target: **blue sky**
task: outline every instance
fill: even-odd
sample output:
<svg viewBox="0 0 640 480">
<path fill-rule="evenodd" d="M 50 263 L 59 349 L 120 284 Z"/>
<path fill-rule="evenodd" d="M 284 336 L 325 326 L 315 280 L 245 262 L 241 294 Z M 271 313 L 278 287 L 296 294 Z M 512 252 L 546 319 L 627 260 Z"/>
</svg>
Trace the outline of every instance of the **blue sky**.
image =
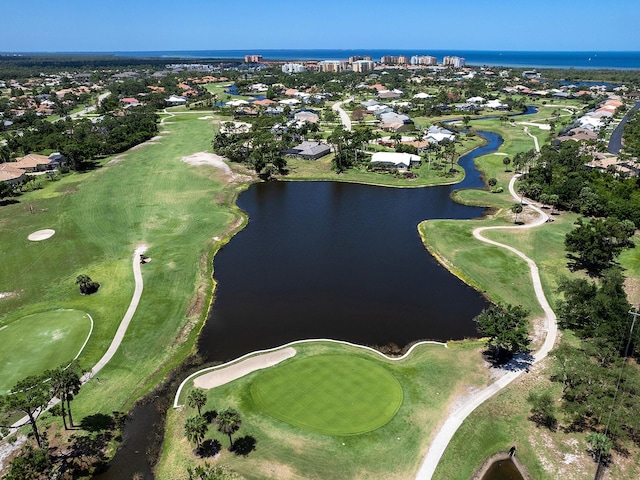
<svg viewBox="0 0 640 480">
<path fill-rule="evenodd" d="M 1 0 L 0 5 L 0 51 L 129 51 L 152 50 L 265 49 L 386 49 L 535 50 L 577 51 L 640 50 L 640 0 L 634 0 L 447 0 L 384 0 L 259 0 L 170 0 Z"/>
</svg>

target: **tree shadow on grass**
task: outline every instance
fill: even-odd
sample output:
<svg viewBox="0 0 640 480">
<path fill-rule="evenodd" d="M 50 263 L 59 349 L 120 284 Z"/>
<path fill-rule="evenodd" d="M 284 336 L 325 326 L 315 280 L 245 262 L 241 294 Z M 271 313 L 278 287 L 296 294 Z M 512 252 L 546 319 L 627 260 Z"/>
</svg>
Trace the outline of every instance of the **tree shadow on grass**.
<svg viewBox="0 0 640 480">
<path fill-rule="evenodd" d="M 233 445 L 230 449 L 234 454 L 238 455 L 247 456 L 251 452 L 256 449 L 256 438 L 250 435 L 246 435 L 246 436 L 238 438 L 234 441 Z"/>
<path fill-rule="evenodd" d="M 203 442 L 200 446 L 196 448 L 195 452 L 198 456 L 202 458 L 207 457 L 212 457 L 216 455 L 221 451 L 222 447 L 221 443 L 215 439 L 208 439 Z"/>
<path fill-rule="evenodd" d="M 107 430 L 111 430 L 115 427 L 116 423 L 112 415 L 100 414 L 99 412 L 98 414 L 90 415 L 82 419 L 80 426 L 83 430 L 90 432 L 98 432 Z"/>
<path fill-rule="evenodd" d="M 494 368 L 512 372 L 521 371 L 528 371 L 532 364 L 533 364 L 534 358 L 529 352 L 525 352 L 514 355 L 507 353 L 503 350 L 503 354 L 497 357 L 492 350 L 488 350 L 483 352 L 485 359 Z"/>
</svg>

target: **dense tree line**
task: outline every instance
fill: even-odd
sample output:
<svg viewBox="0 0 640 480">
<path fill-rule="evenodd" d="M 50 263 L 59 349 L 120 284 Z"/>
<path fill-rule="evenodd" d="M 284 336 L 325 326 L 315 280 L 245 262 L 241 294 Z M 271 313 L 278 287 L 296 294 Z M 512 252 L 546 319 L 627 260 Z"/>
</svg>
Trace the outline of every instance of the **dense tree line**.
<svg viewBox="0 0 640 480">
<path fill-rule="evenodd" d="M 20 55 L 0 55 L 0 79 L 19 78 L 27 78 L 40 75 L 42 73 L 57 73 L 61 71 L 72 70 L 90 71 L 104 69 L 116 70 L 137 69 L 161 70 L 172 60 L 165 58 L 139 58 L 102 54 L 22 54 Z M 241 63 L 241 59 L 179 59 L 179 63 L 185 64 L 202 63 L 216 64 L 222 66 L 236 66 Z"/>
<path fill-rule="evenodd" d="M 143 107 L 137 107 L 125 110 L 124 115 L 105 115 L 103 119 L 95 123 L 88 119 L 83 119 L 75 121 L 69 118 L 58 122 L 49 122 L 45 120 L 37 119 L 32 127 L 17 134 L 10 135 L 7 140 L 7 146 L 14 157 L 45 150 L 59 151 L 68 158 L 70 169 L 81 170 L 87 168 L 93 160 L 99 157 L 124 151 L 157 135 L 158 129 L 157 123 L 158 118 L 153 108 Z"/>
<path fill-rule="evenodd" d="M 215 134 L 212 144 L 214 152 L 234 162 L 246 164 L 258 174 L 266 178 L 276 173 L 282 174 L 286 172 L 287 162 L 282 152 L 295 145 L 306 131 L 302 132 L 297 131 L 295 127 L 289 128 L 283 127 L 281 122 L 286 122 L 286 115 L 270 116 L 265 115 L 248 120 L 253 127 L 248 131 L 235 131 L 231 122 L 223 126 L 223 130 Z"/>
<path fill-rule="evenodd" d="M 520 183 L 519 189 L 527 196 L 535 200 L 547 199 L 552 195 L 557 200 L 553 206 L 581 213 L 586 216 L 602 217 L 614 216 L 621 220 L 631 220 L 636 226 L 640 226 L 640 181 L 638 177 L 627 178 L 612 171 L 601 171 L 585 166 L 592 158 L 578 142 L 566 141 L 558 145 L 546 145 L 542 147 L 540 154 Z M 514 157 L 514 165 L 517 160 L 516 170 L 525 164 L 533 162 L 535 155 L 530 155 L 523 160 L 524 153 Z"/>
<path fill-rule="evenodd" d="M 555 352 L 555 372 L 551 379 L 562 384 L 562 411 L 571 428 L 601 434 L 611 440 L 616 448 L 623 450 L 625 441 L 633 441 L 640 446 L 640 370 L 637 361 L 640 357 L 634 347 L 640 342 L 640 330 L 632 330 L 632 318 L 624 287 L 624 278 L 618 266 L 605 271 L 600 282 L 592 282 L 585 279 L 562 279 L 559 289 L 565 295 L 558 308 L 558 317 L 561 326 L 571 329 L 582 341 L 578 344 L 563 343 Z"/>
<path fill-rule="evenodd" d="M 629 155 L 637 157 L 640 153 L 640 111 L 636 111 L 629 120 L 628 120 L 623 129 L 624 147 L 624 152 Z"/>
</svg>

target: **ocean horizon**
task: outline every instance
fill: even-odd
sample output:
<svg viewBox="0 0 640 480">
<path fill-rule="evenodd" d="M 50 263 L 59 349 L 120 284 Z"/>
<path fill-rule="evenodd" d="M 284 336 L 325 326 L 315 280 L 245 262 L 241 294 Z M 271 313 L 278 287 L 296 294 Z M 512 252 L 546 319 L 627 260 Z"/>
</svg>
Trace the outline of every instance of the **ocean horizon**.
<svg viewBox="0 0 640 480">
<path fill-rule="evenodd" d="M 383 55 L 404 55 L 410 57 L 416 55 L 430 55 L 436 57 L 440 63 L 445 55 L 464 57 L 468 66 L 498 66 L 520 68 L 563 68 L 586 69 L 640 69 L 640 51 L 518 51 L 418 49 L 235 49 L 233 50 L 186 50 L 128 51 L 90 52 L 7 52 L 2 55 L 51 54 L 75 54 L 110 55 L 122 57 L 181 59 L 187 60 L 202 59 L 244 59 L 244 55 L 261 55 L 265 61 L 274 60 L 292 61 L 319 60 L 345 60 L 352 56 L 368 55 L 378 62 Z"/>
<path fill-rule="evenodd" d="M 6 52 L 1 55 L 50 54 L 111 55 L 120 57 L 182 59 L 186 60 L 203 59 L 244 59 L 244 55 L 261 55 L 265 61 L 345 60 L 352 56 L 361 56 L 368 55 L 378 62 L 383 55 L 404 55 L 410 57 L 416 55 L 430 55 L 436 57 L 441 64 L 444 55 L 465 57 L 467 65 L 479 66 L 526 68 L 621 69 L 640 69 L 640 51 L 516 51 L 440 49 L 279 49 L 235 49 L 233 50 L 181 50 L 133 51 L 83 52 Z"/>
</svg>

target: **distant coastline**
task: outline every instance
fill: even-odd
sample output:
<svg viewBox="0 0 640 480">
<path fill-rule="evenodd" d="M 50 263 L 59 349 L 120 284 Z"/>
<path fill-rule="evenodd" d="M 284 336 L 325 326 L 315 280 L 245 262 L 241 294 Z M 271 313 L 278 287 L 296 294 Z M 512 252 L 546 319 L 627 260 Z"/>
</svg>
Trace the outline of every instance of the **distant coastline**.
<svg viewBox="0 0 640 480">
<path fill-rule="evenodd" d="M 339 60 L 358 55 L 368 55 L 378 62 L 383 55 L 433 55 L 441 62 L 444 55 L 453 55 L 466 58 L 466 65 L 520 68 L 563 68 L 586 69 L 608 69 L 625 70 L 640 69 L 640 51 L 581 51 L 575 52 L 513 51 L 403 49 L 310 49 L 306 50 L 288 49 L 239 49 L 237 50 L 191 50 L 169 51 L 146 51 L 78 52 L 28 52 L 33 54 L 78 54 L 111 55 L 121 57 L 183 59 L 243 59 L 246 54 L 262 55 L 264 60 L 281 60 L 286 61 L 301 60 Z M 27 52 L 15 52 L 26 56 Z"/>
</svg>

